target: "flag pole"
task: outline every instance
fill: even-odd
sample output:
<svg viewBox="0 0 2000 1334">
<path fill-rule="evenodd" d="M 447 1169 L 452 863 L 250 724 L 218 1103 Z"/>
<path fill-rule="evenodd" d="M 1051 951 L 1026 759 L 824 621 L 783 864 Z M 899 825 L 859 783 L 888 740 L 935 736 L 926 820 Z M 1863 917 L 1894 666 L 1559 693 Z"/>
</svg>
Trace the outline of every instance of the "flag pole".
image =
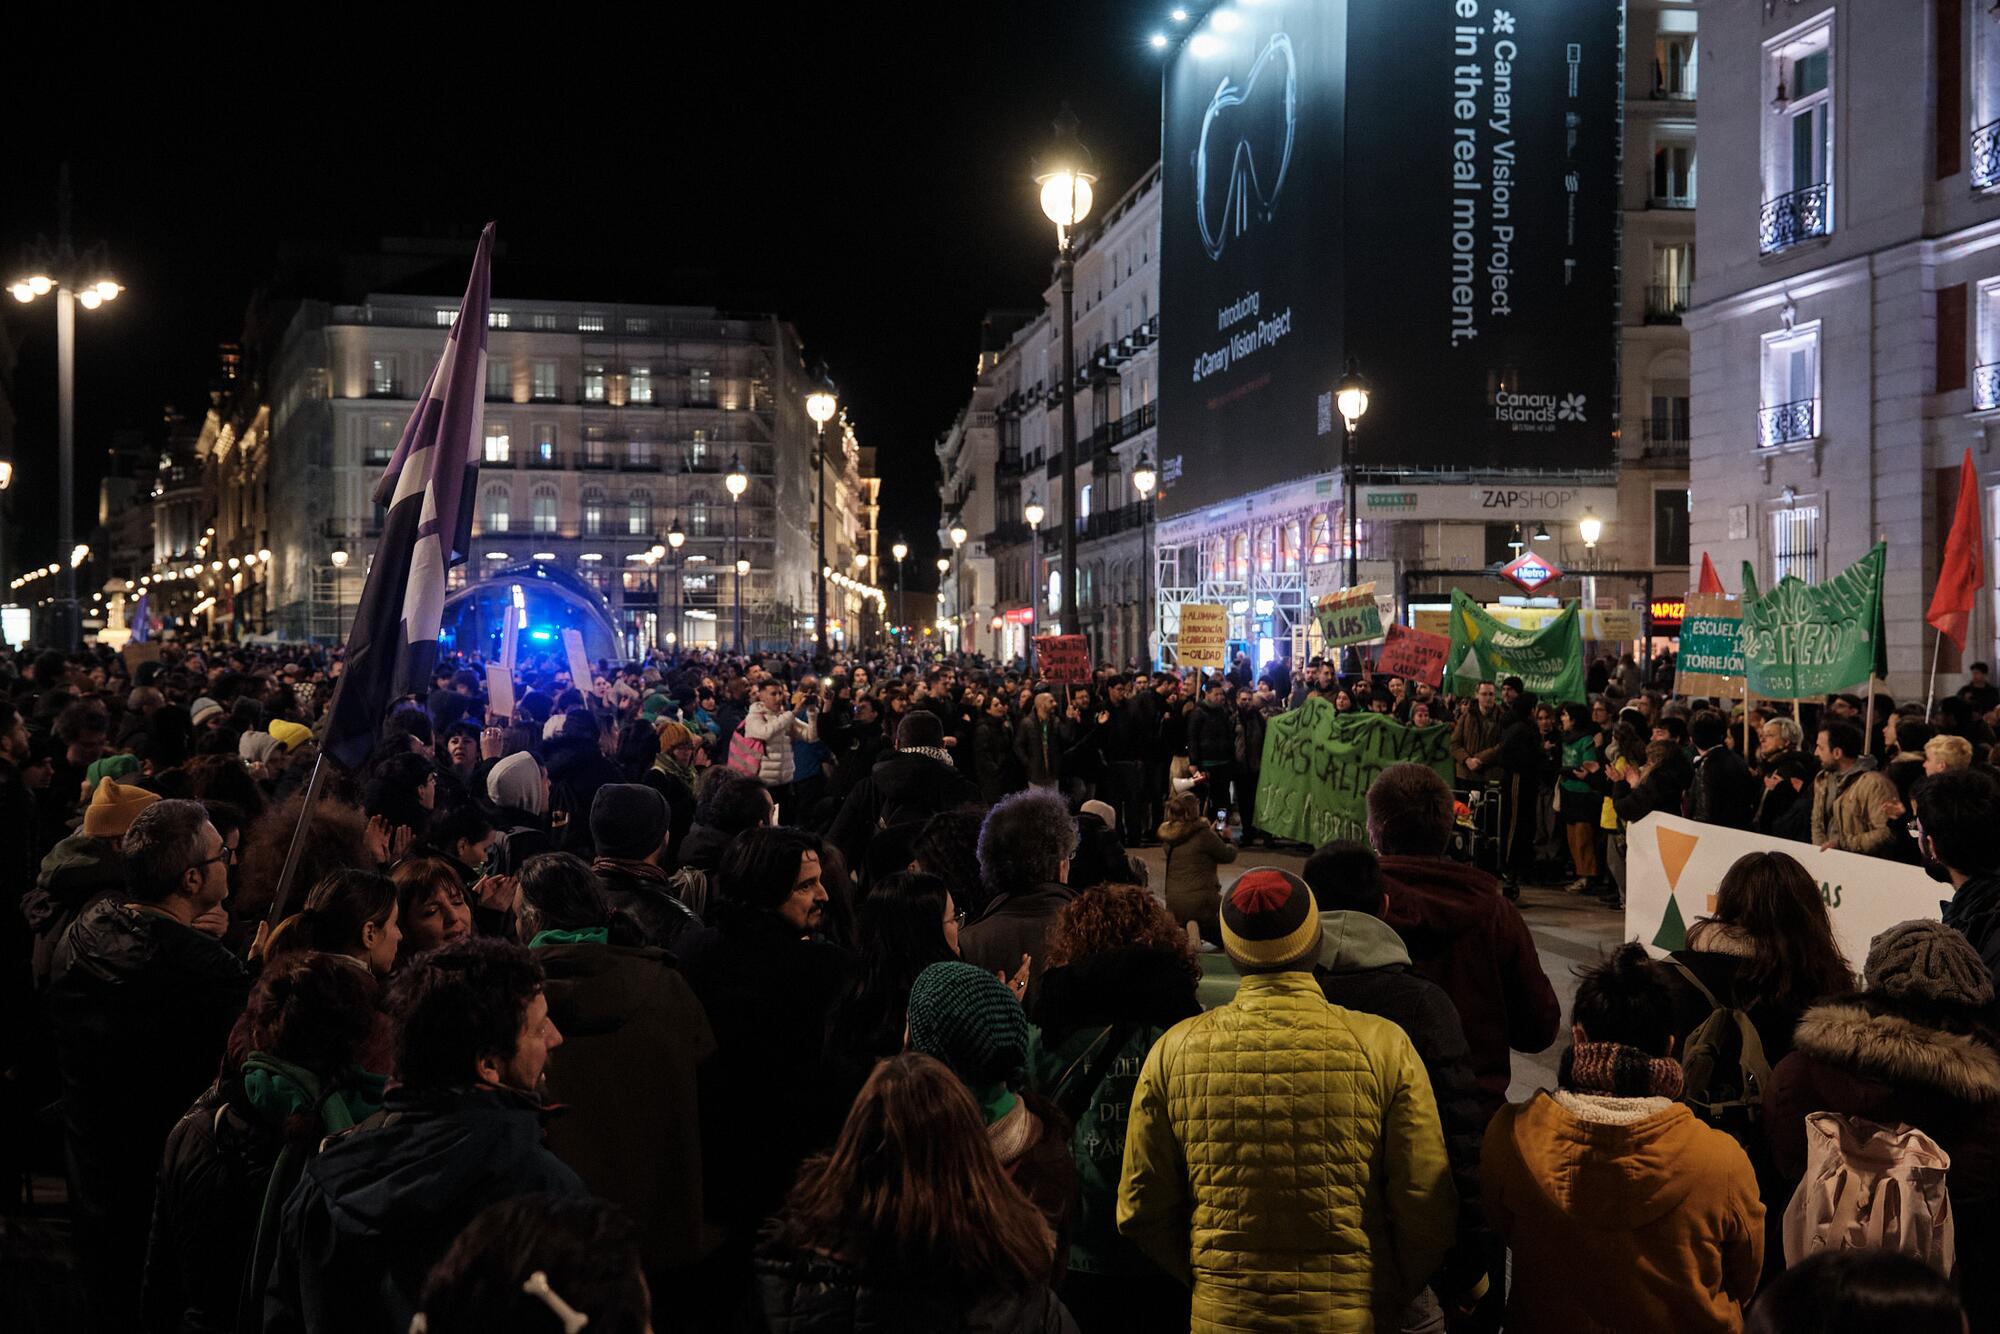
<svg viewBox="0 0 2000 1334">
<path fill-rule="evenodd" d="M 1937 631 L 1934 646 L 1933 658 L 1929 674 L 1925 715 L 1925 722 L 1929 723 L 1935 698 L 1935 679 L 1938 667 L 1943 635 L 1942 631 Z"/>
<path fill-rule="evenodd" d="M 310 826 L 315 807 L 323 787 L 327 762 L 326 755 L 322 751 L 316 757 L 304 795 L 300 814 L 286 856 L 267 919 L 274 929 L 284 918 L 291 884 L 296 874 L 304 840 Z"/>
<path fill-rule="evenodd" d="M 1873 723 L 1875 704 L 1875 677 L 1872 669 L 1868 680 L 1864 724 L 1864 754 L 1871 752 L 1875 741 Z"/>
</svg>

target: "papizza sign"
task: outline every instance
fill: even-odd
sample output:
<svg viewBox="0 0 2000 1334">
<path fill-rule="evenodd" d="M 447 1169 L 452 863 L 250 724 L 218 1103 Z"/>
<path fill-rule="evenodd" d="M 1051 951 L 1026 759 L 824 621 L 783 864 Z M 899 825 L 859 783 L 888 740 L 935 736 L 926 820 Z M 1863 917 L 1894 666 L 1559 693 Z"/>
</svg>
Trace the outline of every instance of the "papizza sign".
<svg viewBox="0 0 2000 1334">
<path fill-rule="evenodd" d="M 1560 568 L 1531 550 L 1526 550 L 1499 571 L 1499 575 L 1531 594 L 1561 577 L 1563 572 Z"/>
</svg>

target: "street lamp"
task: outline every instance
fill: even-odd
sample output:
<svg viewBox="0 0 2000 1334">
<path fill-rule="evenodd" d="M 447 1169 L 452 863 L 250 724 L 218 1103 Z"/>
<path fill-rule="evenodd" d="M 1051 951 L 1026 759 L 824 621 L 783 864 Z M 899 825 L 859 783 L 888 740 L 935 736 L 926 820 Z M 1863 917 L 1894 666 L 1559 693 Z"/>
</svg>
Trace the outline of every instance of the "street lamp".
<svg viewBox="0 0 2000 1334">
<path fill-rule="evenodd" d="M 1147 671 L 1151 672 L 1154 662 L 1150 633 L 1154 609 L 1151 589 L 1150 550 L 1150 517 L 1147 509 L 1157 485 L 1158 475 L 1148 454 L 1143 451 L 1132 472 L 1132 483 L 1140 499 L 1142 545 L 1139 637 Z"/>
<path fill-rule="evenodd" d="M 1358 530 L 1355 508 L 1354 474 L 1356 462 L 1356 435 L 1359 421 L 1368 411 L 1371 387 L 1359 371 L 1356 361 L 1350 357 L 1335 390 L 1335 401 L 1344 423 L 1343 475 L 1347 537 L 1346 586 L 1351 589 L 1358 584 Z"/>
<path fill-rule="evenodd" d="M 903 611 L 903 574 L 904 562 L 909 553 L 909 546 L 900 536 L 892 546 L 891 553 L 896 563 L 896 581 L 895 585 L 898 607 L 897 613 L 891 617 L 892 637 L 893 641 L 896 618 Z"/>
<path fill-rule="evenodd" d="M 959 651 L 964 652 L 966 632 L 969 623 L 964 598 L 964 572 L 965 564 L 962 554 L 962 548 L 969 535 L 961 516 L 954 514 L 946 533 L 953 544 L 954 552 L 957 556 L 957 574 L 955 594 L 957 614 L 955 618 L 959 633 Z"/>
<path fill-rule="evenodd" d="M 1035 667 L 1035 629 L 1040 617 L 1039 606 L 1042 582 L 1039 535 L 1039 526 L 1046 516 L 1046 511 L 1038 497 L 1032 494 L 1023 509 L 1023 517 L 1031 528 L 1030 583 L 1030 609 L 1032 617 L 1026 636 L 1027 649 L 1026 662 L 1031 678 Z"/>
<path fill-rule="evenodd" d="M 28 273 L 16 279 L 7 290 L 24 305 L 52 293 L 56 296 L 58 400 L 58 551 L 74 547 L 74 453 L 75 305 L 94 311 L 121 294 L 124 288 L 105 273 L 106 262 L 102 245 L 78 253 L 71 238 L 69 178 L 65 167 L 60 179 L 58 199 L 58 239 L 53 246 L 39 239 L 28 255 Z M 74 565 L 62 573 L 58 593 L 63 647 L 74 650 L 80 644 Z"/>
<path fill-rule="evenodd" d="M 682 586 L 679 571 L 679 553 L 686 540 L 686 533 L 678 527 L 677 516 L 670 520 L 670 526 L 665 538 L 670 554 L 670 576 L 673 585 L 674 601 L 674 618 L 668 641 L 670 645 L 677 643 L 682 621 Z"/>
<path fill-rule="evenodd" d="M 808 394 L 806 404 L 808 415 L 815 422 L 816 551 L 817 563 L 821 570 L 815 581 L 815 636 L 818 658 L 823 659 L 827 656 L 826 563 L 825 533 L 828 519 L 826 488 L 824 428 L 836 413 L 838 404 L 830 383 L 822 372 L 821 387 Z"/>
<path fill-rule="evenodd" d="M 736 558 L 735 606 L 733 616 L 733 652 L 742 652 L 742 617 L 741 584 L 742 575 L 747 571 L 748 562 L 740 558 L 740 500 L 748 485 L 748 479 L 741 467 L 739 454 L 732 456 L 731 470 L 725 478 L 725 486 L 732 499 L 732 556 Z"/>
<path fill-rule="evenodd" d="M 1075 470 L 1078 463 L 1074 403 L 1073 293 L 1074 289 L 1074 231 L 1090 213 L 1096 176 L 1092 156 L 1077 137 L 1077 118 L 1065 102 L 1053 126 L 1055 133 L 1052 145 L 1038 165 L 1036 176 L 1042 212 L 1057 228 L 1057 266 L 1062 304 L 1062 351 L 1060 392 L 1063 453 L 1061 467 L 1063 523 L 1062 556 L 1069 593 L 1066 603 L 1071 609 L 1079 606 L 1080 581 L 1077 568 Z"/>
</svg>

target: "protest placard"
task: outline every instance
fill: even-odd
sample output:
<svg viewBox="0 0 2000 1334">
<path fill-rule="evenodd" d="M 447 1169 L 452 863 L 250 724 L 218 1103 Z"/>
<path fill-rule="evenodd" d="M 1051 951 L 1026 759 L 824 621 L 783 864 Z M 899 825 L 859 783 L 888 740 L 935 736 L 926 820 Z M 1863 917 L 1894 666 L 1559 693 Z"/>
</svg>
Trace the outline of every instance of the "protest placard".
<svg viewBox="0 0 2000 1334">
<path fill-rule="evenodd" d="M 1690 594 L 1679 631 L 1678 655 L 1674 681 L 1677 693 L 1695 697 L 1743 698 L 1744 664 L 1741 643 L 1742 622 L 1740 605 L 1736 598 L 1715 594 Z"/>
<path fill-rule="evenodd" d="M 1383 637 L 1383 626 L 1379 608 L 1371 584 L 1325 596 L 1317 603 L 1315 611 L 1325 648 L 1332 649 L 1352 644 L 1370 642 Z"/>
<path fill-rule="evenodd" d="M 1857 973 L 1874 936 L 1901 921 L 1940 918 L 1940 902 L 1951 894 L 1951 887 L 1931 880 L 1921 867 L 1847 852 L 1823 851 L 1815 846 L 1656 813 L 1626 828 L 1628 885 L 1624 938 L 1640 940 L 1657 956 L 1685 947 L 1687 930 L 1698 918 L 1714 915 L 1717 889 L 1725 873 L 1740 857 L 1753 852 L 1781 852 L 1798 860 L 1818 887 L 1836 943 Z"/>
<path fill-rule="evenodd" d="M 1266 832 L 1315 846 L 1336 838 L 1366 839 L 1365 794 L 1377 775 L 1390 764 L 1407 761 L 1428 765 L 1450 783 L 1449 728 L 1442 724 L 1416 729 L 1379 713 L 1338 713 L 1329 701 L 1311 695 L 1300 708 L 1272 717 L 1267 726 L 1255 808 L 1257 826 Z"/>
<path fill-rule="evenodd" d="M 502 664 L 487 664 L 485 669 L 489 712 L 496 717 L 512 719 L 515 711 L 515 704 L 512 676 Z"/>
<path fill-rule="evenodd" d="M 1887 545 L 1879 542 L 1861 560 L 1821 584 L 1808 584 L 1789 573 L 1767 593 L 1759 594 L 1754 569 L 1748 561 L 1743 564 L 1742 650 L 1748 687 L 1759 696 L 1774 699 L 1811 699 L 1838 692 L 1888 672 L 1881 593 Z"/>
<path fill-rule="evenodd" d="M 1179 610 L 1179 630 L 1176 643 L 1176 660 L 1180 666 L 1221 668 L 1227 665 L 1228 616 L 1226 608 L 1220 604 L 1182 604 Z"/>
<path fill-rule="evenodd" d="M 1092 679 L 1087 643 L 1083 635 L 1037 636 L 1034 641 L 1039 674 L 1045 681 L 1061 684 L 1086 684 Z"/>
<path fill-rule="evenodd" d="M 1509 676 L 1519 676 L 1525 689 L 1550 702 L 1585 700 L 1585 679 L 1578 606 L 1573 599 L 1547 628 L 1531 632 L 1517 629 L 1486 613 L 1460 590 L 1452 590 L 1451 638 L 1448 659 L 1451 675 L 1447 687 L 1455 694 L 1471 694 L 1473 685 L 1484 680 L 1496 683 Z"/>
<path fill-rule="evenodd" d="M 1450 647 L 1449 636 L 1429 633 L 1398 624 L 1388 626 L 1384 644 L 1375 666 L 1376 673 L 1404 678 L 1416 682 L 1426 682 L 1434 686 L 1440 686 Z"/>
<path fill-rule="evenodd" d="M 573 628 L 566 628 L 561 632 L 573 685 L 579 690 L 587 694 L 591 691 L 593 684 L 593 673 L 590 661 L 585 652 L 581 632 Z"/>
</svg>

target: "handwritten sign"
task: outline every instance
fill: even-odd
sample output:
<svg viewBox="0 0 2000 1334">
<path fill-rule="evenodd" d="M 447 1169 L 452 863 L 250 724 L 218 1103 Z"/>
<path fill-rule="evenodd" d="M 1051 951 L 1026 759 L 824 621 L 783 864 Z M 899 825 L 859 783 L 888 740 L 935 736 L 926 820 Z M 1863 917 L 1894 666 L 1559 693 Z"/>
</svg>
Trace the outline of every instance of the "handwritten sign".
<svg viewBox="0 0 2000 1334">
<path fill-rule="evenodd" d="M 1370 642 L 1383 637 L 1382 617 L 1371 585 L 1364 586 L 1322 598 L 1314 610 L 1327 649 L 1358 643 Z"/>
<path fill-rule="evenodd" d="M 573 628 L 566 628 L 561 632 L 573 685 L 580 691 L 587 693 L 592 689 L 593 679 L 591 664 L 585 652 L 581 632 Z"/>
<path fill-rule="evenodd" d="M 1376 665 L 1379 674 L 1401 677 L 1414 682 L 1426 682 L 1434 686 L 1441 686 L 1443 670 L 1448 659 L 1450 640 L 1448 636 L 1430 633 L 1396 624 L 1388 626 L 1387 635 Z"/>
<path fill-rule="evenodd" d="M 512 676 L 502 664 L 489 664 L 485 668 L 489 711 L 493 716 L 512 719 L 516 710 Z"/>
<path fill-rule="evenodd" d="M 1383 769 L 1396 762 L 1425 764 L 1450 782 L 1449 728 L 1441 724 L 1419 728 L 1401 724 L 1387 714 L 1339 713 L 1324 698 L 1309 696 L 1302 707 L 1273 717 L 1267 727 L 1256 801 L 1257 827 L 1273 834 L 1316 846 L 1334 838 L 1366 840 L 1366 791 Z"/>
<path fill-rule="evenodd" d="M 1179 666 L 1221 668 L 1227 665 L 1228 617 L 1227 609 L 1221 604 L 1190 604 L 1181 605 L 1179 616 L 1179 631 L 1176 644 L 1176 656 Z"/>
<path fill-rule="evenodd" d="M 1742 697 L 1744 682 L 1741 608 L 1736 598 L 1713 594 L 1695 594 L 1688 597 L 1679 628 L 1679 647 L 1675 680 L 1676 691 L 1691 696 Z"/>
<path fill-rule="evenodd" d="M 1038 636 L 1034 639 L 1039 674 L 1046 681 L 1059 684 L 1088 684 L 1091 674 L 1087 643 L 1083 635 Z"/>
</svg>

